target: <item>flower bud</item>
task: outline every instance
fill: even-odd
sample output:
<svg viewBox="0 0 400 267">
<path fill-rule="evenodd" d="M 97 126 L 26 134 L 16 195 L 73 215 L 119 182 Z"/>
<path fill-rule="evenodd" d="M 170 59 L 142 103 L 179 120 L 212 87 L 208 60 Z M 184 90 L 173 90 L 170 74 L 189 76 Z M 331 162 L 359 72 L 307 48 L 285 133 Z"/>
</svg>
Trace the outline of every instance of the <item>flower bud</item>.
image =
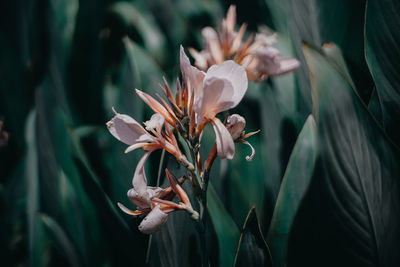
<svg viewBox="0 0 400 267">
<path fill-rule="evenodd" d="M 233 140 L 235 141 L 241 137 L 244 131 L 245 125 L 246 127 L 246 122 L 244 118 L 241 116 L 237 114 L 233 114 L 227 118 L 226 124 L 226 128 L 227 128 L 231 135 Z"/>
</svg>

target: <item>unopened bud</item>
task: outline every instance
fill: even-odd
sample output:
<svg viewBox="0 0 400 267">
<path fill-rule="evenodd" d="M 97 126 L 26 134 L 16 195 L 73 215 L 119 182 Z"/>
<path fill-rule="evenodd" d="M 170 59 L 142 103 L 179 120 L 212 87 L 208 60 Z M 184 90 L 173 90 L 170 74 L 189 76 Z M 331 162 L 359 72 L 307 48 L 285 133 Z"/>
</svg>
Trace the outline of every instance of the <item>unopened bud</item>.
<svg viewBox="0 0 400 267">
<path fill-rule="evenodd" d="M 227 118 L 226 124 L 226 128 L 227 128 L 231 135 L 233 140 L 235 141 L 242 136 L 246 123 L 245 119 L 241 116 L 237 114 L 233 114 Z"/>
</svg>

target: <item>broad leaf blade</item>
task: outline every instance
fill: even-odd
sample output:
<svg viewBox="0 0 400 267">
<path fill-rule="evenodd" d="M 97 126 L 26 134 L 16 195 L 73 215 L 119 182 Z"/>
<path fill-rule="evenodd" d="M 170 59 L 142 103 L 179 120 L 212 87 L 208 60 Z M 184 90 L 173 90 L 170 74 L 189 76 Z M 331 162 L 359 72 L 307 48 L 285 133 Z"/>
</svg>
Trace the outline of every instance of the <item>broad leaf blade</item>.
<svg viewBox="0 0 400 267">
<path fill-rule="evenodd" d="M 71 266 L 81 266 L 80 261 L 78 255 L 74 246 L 60 225 L 52 218 L 45 214 L 41 214 L 40 217 L 41 220 L 46 227 L 51 236 L 54 241 L 53 242 L 58 250 L 59 250 L 60 254 L 64 256 Z"/>
<path fill-rule="evenodd" d="M 219 266 L 232 266 L 234 262 L 236 247 L 237 241 L 238 243 L 240 233 L 235 223 L 229 214 L 226 210 L 218 196 L 212 184 L 209 184 L 207 192 L 207 206 L 210 216 L 212 222 L 218 238 L 219 252 Z"/>
<path fill-rule="evenodd" d="M 315 122 L 311 114 L 307 120 L 299 136 L 290 158 L 281 186 L 271 223 L 267 239 L 269 245 L 271 250 L 274 266 L 284 266 L 286 257 L 287 241 L 290 227 L 294 218 L 296 212 L 305 193 L 311 179 L 314 168 L 316 153 L 316 129 Z"/>
<path fill-rule="evenodd" d="M 289 238 L 288 257 L 288 266 L 325 266 L 400 266 L 400 256 L 397 252 L 400 247 L 400 190 L 399 179 L 400 175 L 399 152 L 386 137 L 360 100 L 343 78 L 322 54 L 305 45 L 305 52 L 314 82 L 313 87 L 318 99 L 318 136 L 319 158 L 308 192 L 295 218 Z"/>
<path fill-rule="evenodd" d="M 27 145 L 27 149 L 25 170 L 27 197 L 27 206 L 26 206 L 28 234 L 29 250 L 29 264 L 32 266 L 40 266 L 45 264 L 46 260 L 44 257 L 44 237 L 43 230 L 38 214 L 40 207 L 39 171 L 37 152 L 37 142 L 36 138 L 37 134 L 37 124 L 36 111 L 34 110 L 29 113 L 26 122 L 25 137 Z"/>
<path fill-rule="evenodd" d="M 369 0 L 367 5 L 365 31 L 365 55 L 376 86 L 376 90 L 379 98 L 382 104 L 382 108 L 383 124 L 386 131 L 391 138 L 399 145 L 400 141 L 400 77 L 398 73 L 398 69 L 400 57 L 399 43 L 400 37 L 400 19 L 399 15 L 400 9 L 400 2 L 396 0 Z"/>
</svg>

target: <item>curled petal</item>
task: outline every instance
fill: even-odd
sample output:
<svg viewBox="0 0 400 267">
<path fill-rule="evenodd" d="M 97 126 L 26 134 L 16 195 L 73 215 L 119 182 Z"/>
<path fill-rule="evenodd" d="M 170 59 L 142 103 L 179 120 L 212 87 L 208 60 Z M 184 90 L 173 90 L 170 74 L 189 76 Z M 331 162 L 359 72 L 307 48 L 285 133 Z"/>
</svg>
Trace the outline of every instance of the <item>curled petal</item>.
<svg viewBox="0 0 400 267">
<path fill-rule="evenodd" d="M 139 210 L 134 210 L 136 211 L 130 210 L 130 209 L 126 207 L 122 204 L 118 202 L 119 203 L 117 203 L 120 209 L 125 213 L 129 215 L 136 216 L 141 215 L 145 213 L 145 211 Z"/>
<path fill-rule="evenodd" d="M 212 121 L 213 126 L 216 136 L 217 157 L 222 158 L 232 159 L 234 155 L 235 151 L 235 148 L 233 140 L 231 135 L 224 125 L 223 124 L 218 118 L 214 118 Z"/>
<path fill-rule="evenodd" d="M 193 88 L 194 98 L 196 100 L 202 90 L 203 82 L 204 76 L 205 78 L 205 73 L 196 68 L 192 66 L 191 65 L 189 59 L 186 55 L 182 46 L 180 46 L 180 66 L 182 74 L 183 84 L 186 84 L 187 79 L 192 88 Z"/>
<path fill-rule="evenodd" d="M 150 131 L 150 130 L 154 129 L 159 133 L 161 130 L 164 124 L 165 120 L 163 116 L 161 114 L 157 113 L 155 114 L 153 114 L 151 118 L 147 121 L 144 123 L 146 127 L 146 130 Z"/>
<path fill-rule="evenodd" d="M 160 205 L 156 205 L 152 210 L 143 220 L 140 224 L 138 228 L 142 233 L 147 234 L 151 234 L 159 230 L 161 227 L 167 220 L 168 215 L 160 209 Z"/>
<path fill-rule="evenodd" d="M 152 152 L 148 152 L 144 154 L 144 155 L 138 163 L 136 168 L 132 182 L 133 188 L 138 194 L 142 196 L 145 195 L 149 198 L 147 191 L 147 180 L 145 172 L 145 163 L 151 153 Z M 129 193 L 128 196 L 129 198 Z"/>
<path fill-rule="evenodd" d="M 126 144 L 131 145 L 135 144 L 139 142 L 152 142 L 153 138 L 140 124 L 128 115 L 116 113 L 113 119 L 107 122 L 107 127 L 111 134 L 117 139 L 122 142 Z"/>
<path fill-rule="evenodd" d="M 245 144 L 249 146 L 251 149 L 251 154 L 250 156 L 246 156 L 246 160 L 250 162 L 251 161 L 254 159 L 255 154 L 255 150 L 253 146 L 247 141 L 243 140 L 240 140 L 240 142 Z"/>
<path fill-rule="evenodd" d="M 128 153 L 138 148 L 143 148 L 143 150 L 148 151 L 150 152 L 160 148 L 162 148 L 162 146 L 160 144 L 156 143 L 139 143 L 132 145 L 128 147 L 125 151 L 125 153 Z"/>
<path fill-rule="evenodd" d="M 238 139 L 243 133 L 246 123 L 245 119 L 241 116 L 237 114 L 233 114 L 227 118 L 226 125 L 226 127 L 230 133 L 234 141 Z"/>
</svg>

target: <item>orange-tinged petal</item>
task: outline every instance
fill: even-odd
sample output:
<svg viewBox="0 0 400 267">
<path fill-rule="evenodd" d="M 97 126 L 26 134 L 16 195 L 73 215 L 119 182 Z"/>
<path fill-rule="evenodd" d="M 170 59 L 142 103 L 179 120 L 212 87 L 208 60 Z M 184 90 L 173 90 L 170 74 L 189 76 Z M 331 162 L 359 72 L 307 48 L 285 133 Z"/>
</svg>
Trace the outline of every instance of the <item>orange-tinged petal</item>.
<svg viewBox="0 0 400 267">
<path fill-rule="evenodd" d="M 159 102 L 149 95 L 137 89 L 136 88 L 136 92 L 139 96 L 154 112 L 159 113 L 164 116 L 165 120 L 170 124 L 174 126 L 175 124 L 173 119 L 168 112 L 166 108 L 159 103 Z"/>
<path fill-rule="evenodd" d="M 182 187 L 180 186 L 175 177 L 168 169 L 164 170 L 166 171 L 167 177 L 173 190 L 179 197 L 184 204 L 191 208 L 192 207 L 189 199 L 186 193 Z"/>
<path fill-rule="evenodd" d="M 145 214 L 145 211 L 140 210 L 136 210 L 134 211 L 126 207 L 122 204 L 118 202 L 117 204 L 120 209 L 125 213 L 129 215 L 136 216 L 140 215 Z"/>
</svg>

